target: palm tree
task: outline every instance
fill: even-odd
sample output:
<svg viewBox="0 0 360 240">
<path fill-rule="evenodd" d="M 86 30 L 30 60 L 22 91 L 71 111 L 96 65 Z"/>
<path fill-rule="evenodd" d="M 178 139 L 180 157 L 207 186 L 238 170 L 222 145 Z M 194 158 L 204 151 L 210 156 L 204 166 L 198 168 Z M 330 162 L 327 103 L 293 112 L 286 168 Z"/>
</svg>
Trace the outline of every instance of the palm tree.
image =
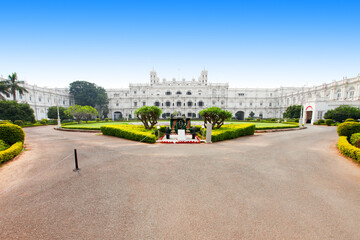
<svg viewBox="0 0 360 240">
<path fill-rule="evenodd" d="M 8 76 L 8 80 L 5 80 L 5 87 L 7 87 L 7 88 L 13 96 L 13 100 L 17 101 L 16 100 L 16 91 L 19 91 L 19 94 L 22 95 L 23 95 L 25 91 L 27 93 L 28 91 L 23 87 L 18 84 L 24 84 L 24 81 L 18 81 L 17 79 L 17 75 L 18 74 L 14 73 Z"/>
<path fill-rule="evenodd" d="M 0 100 L 5 100 L 5 97 L 3 95 L 9 96 L 9 92 L 10 93 L 8 89 L 8 87 L 5 82 L 6 81 L 0 81 Z"/>
</svg>

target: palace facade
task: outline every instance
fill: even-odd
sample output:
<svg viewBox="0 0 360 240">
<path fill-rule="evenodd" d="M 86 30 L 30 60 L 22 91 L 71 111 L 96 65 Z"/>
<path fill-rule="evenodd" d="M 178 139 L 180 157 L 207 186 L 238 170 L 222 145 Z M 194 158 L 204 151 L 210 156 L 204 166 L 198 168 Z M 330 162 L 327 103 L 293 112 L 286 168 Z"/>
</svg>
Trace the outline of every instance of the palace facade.
<svg viewBox="0 0 360 240">
<path fill-rule="evenodd" d="M 177 112 L 187 117 L 198 118 L 200 110 L 210 107 L 215 106 L 232 112 L 238 119 L 245 119 L 252 111 L 258 118 L 281 118 L 287 107 L 293 105 L 303 105 L 305 122 L 313 122 L 323 118 L 325 112 L 344 104 L 360 108 L 360 75 L 349 79 L 345 77 L 341 80 L 313 87 L 246 88 L 230 88 L 228 83 L 214 83 L 208 82 L 208 70 L 203 70 L 198 78 L 189 80 L 184 79 L 160 80 L 156 71 L 152 70 L 150 74 L 149 83 L 130 84 L 128 88 L 106 90 L 109 98 L 109 117 L 114 119 L 125 118 L 135 118 L 135 110 L 140 107 L 153 105 L 161 108 L 163 112 L 162 118 L 169 118 L 172 112 Z M 36 120 L 47 118 L 47 108 L 55 105 L 66 107 L 73 105 L 74 101 L 67 88 L 56 89 L 39 87 L 25 83 L 24 87 L 29 91 L 22 96 L 18 95 L 18 102 L 27 102 L 34 109 Z"/>
</svg>

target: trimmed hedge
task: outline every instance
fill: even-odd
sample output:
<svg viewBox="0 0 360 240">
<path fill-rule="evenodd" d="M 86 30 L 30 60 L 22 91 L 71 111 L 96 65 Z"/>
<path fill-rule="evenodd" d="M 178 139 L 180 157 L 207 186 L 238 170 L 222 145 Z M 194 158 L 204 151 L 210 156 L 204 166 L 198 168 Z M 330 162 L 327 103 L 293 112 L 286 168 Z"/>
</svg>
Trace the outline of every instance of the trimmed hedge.
<svg viewBox="0 0 360 240">
<path fill-rule="evenodd" d="M 288 123 L 285 123 L 289 125 L 279 126 L 268 126 L 260 127 L 256 127 L 256 130 L 263 130 L 278 129 L 294 128 L 298 128 L 299 126 L 299 124 L 297 123 L 292 123 L 286 122 Z"/>
<path fill-rule="evenodd" d="M 212 132 L 212 142 L 216 142 L 225 140 L 230 139 L 232 139 L 240 137 L 240 136 L 253 135 L 255 131 L 255 125 L 253 124 L 234 124 L 230 125 L 224 125 L 219 129 L 213 129 Z"/>
<path fill-rule="evenodd" d="M 327 119 L 326 118 L 325 123 L 327 126 L 331 126 L 333 124 L 333 120 L 331 119 Z"/>
<path fill-rule="evenodd" d="M 140 141 L 150 143 L 155 143 L 156 141 L 156 137 L 154 131 L 155 130 L 148 130 L 143 127 L 145 126 L 135 125 L 105 125 L 100 127 L 101 132 L 105 135 L 114 136 L 127 139 L 136 141 Z"/>
<path fill-rule="evenodd" d="M 22 151 L 23 147 L 23 142 L 21 141 L 14 143 L 12 146 L 7 149 L 3 151 L 0 151 L 0 163 L 13 159 L 16 156 Z"/>
<path fill-rule="evenodd" d="M 338 125 L 337 130 L 339 136 L 347 136 L 345 137 L 350 138 L 352 134 L 360 132 L 360 123 L 356 122 L 345 122 Z"/>
<path fill-rule="evenodd" d="M 0 139 L 6 142 L 7 144 L 12 145 L 17 142 L 22 141 L 20 142 L 24 142 L 25 134 L 23 130 L 20 126 L 13 124 L 0 124 Z"/>
<path fill-rule="evenodd" d="M 355 133 L 351 135 L 350 139 L 350 143 L 355 146 L 359 148 L 360 146 L 360 133 Z"/>
<path fill-rule="evenodd" d="M 2 151 L 7 149 L 11 146 L 9 145 L 4 141 L 0 139 L 0 151 Z"/>
<path fill-rule="evenodd" d="M 343 155 L 347 156 L 355 160 L 360 162 L 360 149 L 354 146 L 349 143 L 346 136 L 340 136 L 339 139 L 338 143 L 338 147 L 340 151 Z"/>
</svg>

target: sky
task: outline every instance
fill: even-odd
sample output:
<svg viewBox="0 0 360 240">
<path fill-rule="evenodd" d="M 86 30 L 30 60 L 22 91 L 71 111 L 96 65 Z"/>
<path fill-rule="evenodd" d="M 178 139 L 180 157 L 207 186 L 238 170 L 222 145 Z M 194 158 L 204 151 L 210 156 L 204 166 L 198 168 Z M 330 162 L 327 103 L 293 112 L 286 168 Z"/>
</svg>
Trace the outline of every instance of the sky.
<svg viewBox="0 0 360 240">
<path fill-rule="evenodd" d="M 221 1 L 136 1 L 75 1 L 56 0 L 50 1 L 13 1 L 0 0 L 0 76 L 6 77 L 13 72 L 17 72 L 19 79 L 44 87 L 67 87 L 72 81 L 85 80 L 107 88 L 115 88 L 128 87 L 129 83 L 149 83 L 149 72 L 154 68 L 161 79 L 184 78 L 198 78 L 202 69 L 208 70 L 209 82 L 229 83 L 230 87 L 250 87 L 313 86 L 341 79 L 345 76 L 354 77 L 360 73 L 360 1 L 327 0 L 323 1 L 290 0 L 286 1 L 275 0 Z"/>
</svg>

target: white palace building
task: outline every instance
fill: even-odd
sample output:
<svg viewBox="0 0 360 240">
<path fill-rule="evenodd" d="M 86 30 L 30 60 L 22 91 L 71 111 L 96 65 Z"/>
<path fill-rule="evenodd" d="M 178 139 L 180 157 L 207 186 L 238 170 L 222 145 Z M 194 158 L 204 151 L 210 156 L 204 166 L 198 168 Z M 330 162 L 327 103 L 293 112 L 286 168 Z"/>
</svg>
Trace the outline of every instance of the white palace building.
<svg viewBox="0 0 360 240">
<path fill-rule="evenodd" d="M 304 109 L 303 118 L 305 122 L 311 123 L 323 118 L 325 112 L 345 104 L 360 108 L 360 73 L 357 77 L 349 78 L 345 77 L 341 80 L 313 87 L 290 87 L 268 88 L 230 88 L 228 83 L 214 83 L 208 82 L 208 71 L 203 70 L 198 79 L 186 80 L 187 79 L 177 80 L 173 78 L 172 80 L 160 79 L 154 69 L 150 74 L 150 82 L 141 84 L 130 84 L 128 88 L 106 90 L 109 98 L 109 114 L 113 119 L 124 118 L 135 118 L 134 111 L 139 107 L 154 105 L 160 107 L 163 112 L 162 118 L 167 118 L 175 111 L 192 118 L 199 118 L 199 112 L 203 109 L 214 106 L 230 111 L 241 119 L 248 117 L 251 112 L 255 113 L 255 117 L 264 118 L 281 118 L 287 107 L 293 105 L 303 105 Z M 43 88 L 25 83 L 24 87 L 28 89 L 28 93 L 18 98 L 18 102 L 27 102 L 34 110 L 36 119 L 46 118 L 48 107 L 57 105 L 65 107 L 75 104 L 67 88 L 59 89 Z"/>
</svg>

